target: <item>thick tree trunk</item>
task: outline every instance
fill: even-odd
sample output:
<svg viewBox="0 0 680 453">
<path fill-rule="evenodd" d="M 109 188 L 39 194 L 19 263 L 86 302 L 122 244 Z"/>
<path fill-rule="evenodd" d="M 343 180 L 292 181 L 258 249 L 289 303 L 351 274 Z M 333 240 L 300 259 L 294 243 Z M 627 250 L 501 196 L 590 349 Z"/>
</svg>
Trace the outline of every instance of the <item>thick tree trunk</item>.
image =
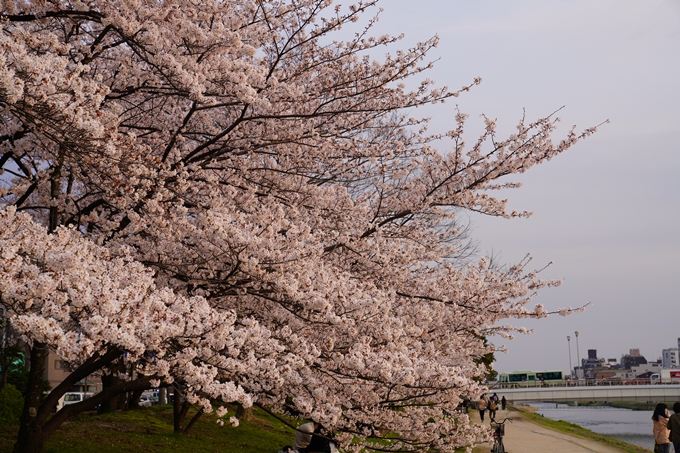
<svg viewBox="0 0 680 453">
<path fill-rule="evenodd" d="M 1 366 L 0 375 L 0 390 L 4 389 L 5 388 L 7 384 L 8 370 L 8 365 L 5 351 L 4 350 L 0 358 L 0 368 Z"/>
<path fill-rule="evenodd" d="M 178 402 L 179 399 L 177 393 L 175 394 L 174 411 L 174 421 L 173 425 L 175 434 L 185 434 L 184 424 L 188 411 L 191 406 L 188 401 L 185 400 L 181 403 Z"/>
<path fill-rule="evenodd" d="M 141 396 L 145 390 L 141 389 L 143 390 L 137 390 L 131 393 L 129 397 L 128 404 L 128 409 L 136 409 L 140 408 L 139 401 Z"/>
<path fill-rule="evenodd" d="M 36 342 L 31 349 L 30 362 L 30 368 L 25 401 L 20 421 L 20 426 L 17 441 L 14 447 L 14 453 L 42 453 L 44 449 L 43 424 L 38 422 L 38 411 L 42 394 L 42 388 L 47 360 L 48 350 L 45 344 Z"/>
<path fill-rule="evenodd" d="M 191 408 L 191 404 L 187 400 L 181 396 L 179 389 L 180 387 L 176 385 L 174 390 L 173 407 L 173 426 L 175 434 L 187 435 L 196 422 L 201 416 L 204 413 L 200 409 L 192 418 L 185 427 L 184 423 L 188 414 L 189 409 Z"/>
<path fill-rule="evenodd" d="M 184 429 L 182 433 L 184 435 L 188 435 L 191 429 L 201 416 L 202 416 L 203 412 L 202 410 L 199 410 L 192 418 L 188 424 Z"/>
<path fill-rule="evenodd" d="M 161 387 L 159 390 L 159 405 L 164 405 L 168 404 L 168 399 L 167 394 L 168 396 L 168 391 L 167 387 Z"/>
<path fill-rule="evenodd" d="M 118 350 L 112 349 L 102 356 L 91 357 L 75 370 L 40 403 L 42 395 L 42 385 L 47 357 L 49 351 L 45 345 L 35 342 L 30 351 L 30 364 L 28 388 L 18 437 L 14 449 L 14 453 L 41 453 L 44 449 L 44 442 L 62 423 L 72 416 L 92 408 L 109 398 L 122 392 L 127 388 L 134 390 L 149 385 L 148 381 L 132 383 L 117 388 L 113 388 L 108 392 L 102 392 L 83 402 L 65 407 L 56 414 L 50 418 L 52 411 L 61 397 L 78 381 L 83 379 L 103 367 L 108 366 L 122 354 Z"/>
<path fill-rule="evenodd" d="M 180 395 L 178 391 L 178 385 L 175 386 L 173 393 L 173 430 L 175 434 L 180 433 L 181 431 L 181 422 L 180 418 L 181 406 Z"/>
<path fill-rule="evenodd" d="M 184 423 L 192 404 L 185 400 L 181 403 L 173 403 L 174 409 L 173 411 L 174 415 L 174 434 L 188 435 L 190 430 L 202 415 L 204 411 L 199 410 L 191 419 L 185 427 Z M 177 396 L 175 401 L 178 401 Z"/>
<path fill-rule="evenodd" d="M 237 407 L 236 414 L 237 419 L 245 421 L 252 421 L 254 418 L 253 411 L 252 407 L 245 408 L 239 403 Z"/>
<path fill-rule="evenodd" d="M 14 453 L 43 453 L 44 449 L 44 442 L 66 421 L 78 414 L 91 409 L 114 396 L 151 388 L 150 381 L 151 377 L 144 377 L 133 381 L 126 381 L 116 386 L 107 389 L 82 402 L 75 404 L 66 406 L 59 411 L 47 420 L 45 413 L 46 407 L 44 402 L 38 412 L 38 416 L 30 431 L 27 436 L 20 436 L 14 448 Z"/>
<path fill-rule="evenodd" d="M 111 366 L 110 373 L 102 375 L 101 379 L 102 381 L 102 391 L 122 384 L 125 380 L 117 376 L 125 371 L 125 367 L 121 360 L 118 361 Z M 120 394 L 102 403 L 99 409 L 99 413 L 108 413 L 120 410 L 124 410 L 126 406 L 126 394 Z"/>
<path fill-rule="evenodd" d="M 40 402 L 42 395 L 42 389 L 49 350 L 44 343 L 35 342 L 31 349 L 30 368 L 24 406 L 20 420 L 20 427 L 18 437 L 14 449 L 14 453 L 42 453 L 44 449 L 43 422 L 39 416 Z M 52 199 L 57 199 L 60 192 L 60 184 L 61 170 L 63 159 L 61 148 L 59 160 L 50 177 L 51 187 L 50 192 Z M 53 233 L 58 225 L 59 213 L 57 207 L 53 205 L 49 211 L 48 233 Z"/>
</svg>

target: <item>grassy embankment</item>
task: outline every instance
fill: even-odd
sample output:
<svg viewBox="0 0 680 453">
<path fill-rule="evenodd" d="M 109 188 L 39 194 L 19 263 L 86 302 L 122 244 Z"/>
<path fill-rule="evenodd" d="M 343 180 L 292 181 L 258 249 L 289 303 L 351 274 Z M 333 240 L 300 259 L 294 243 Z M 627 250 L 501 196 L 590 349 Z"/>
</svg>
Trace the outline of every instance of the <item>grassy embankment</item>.
<svg viewBox="0 0 680 453">
<path fill-rule="evenodd" d="M 284 445 L 292 445 L 295 430 L 258 408 L 254 408 L 254 421 L 242 421 L 239 427 L 218 426 L 213 415 L 204 415 L 196 424 L 188 436 L 175 435 L 173 431 L 172 406 L 157 406 L 149 408 L 99 415 L 92 413 L 82 414 L 75 419 L 64 424 L 46 444 L 46 453 L 178 453 L 182 452 L 201 453 L 233 452 L 244 453 L 277 453 Z M 8 452 L 12 451 L 18 429 L 17 426 L 0 427 L 0 452 Z M 300 421 L 290 420 L 295 425 Z M 475 453 L 482 452 L 476 447 Z M 228 416 L 233 415 L 232 410 Z"/>
<path fill-rule="evenodd" d="M 232 452 L 247 453 L 275 453 L 283 446 L 292 444 L 294 430 L 259 409 L 254 409 L 254 420 L 250 422 L 245 421 L 237 428 L 217 425 L 213 416 L 203 416 L 188 436 L 174 435 L 172 425 L 172 408 L 168 406 L 157 406 L 152 408 L 101 415 L 90 413 L 82 414 L 74 420 L 65 424 L 47 443 L 46 453 L 136 453 L 142 451 L 157 453 L 172 453 L 189 451 L 196 453 Z M 514 409 L 533 422 L 554 430 L 594 440 L 620 449 L 629 453 L 649 453 L 645 449 L 598 434 L 571 423 L 550 420 L 532 412 L 530 408 L 516 405 Z M 0 427 L 0 452 L 11 451 L 18 427 Z M 482 451 L 479 447 L 472 450 L 477 453 Z"/>
<path fill-rule="evenodd" d="M 156 406 L 150 408 L 99 415 L 92 413 L 82 414 L 72 421 L 65 423 L 46 444 L 46 453 L 137 453 L 141 452 L 156 453 L 184 452 L 201 453 L 229 452 L 250 453 L 275 453 L 285 445 L 292 445 L 294 430 L 259 409 L 254 409 L 254 420 L 250 422 L 243 422 L 236 428 L 227 425 L 219 426 L 215 421 L 214 416 L 204 415 L 196 424 L 188 436 L 175 435 L 173 431 L 172 406 Z M 0 452 L 12 451 L 18 426 L 0 427 Z"/>
<path fill-rule="evenodd" d="M 205 415 L 194 427 L 189 436 L 174 435 L 172 425 L 172 408 L 168 406 L 158 406 L 150 408 L 100 415 L 86 413 L 65 424 L 47 443 L 46 453 L 136 453 L 142 451 L 153 453 L 189 452 L 196 453 L 235 452 L 244 453 L 275 453 L 285 445 L 292 445 L 294 430 L 262 410 L 254 408 L 254 421 L 245 421 L 237 428 L 216 425 L 214 416 Z M 597 441 L 630 453 L 650 453 L 646 449 L 593 432 L 572 423 L 551 420 L 535 413 L 528 406 L 513 406 L 512 410 L 517 410 L 525 417 L 535 423 L 560 432 Z M 18 426 L 0 427 L 0 452 L 11 452 Z M 480 448 L 474 448 L 474 453 L 481 452 Z M 639 407 L 647 411 L 646 406 Z"/>
<path fill-rule="evenodd" d="M 610 446 L 619 449 L 623 452 L 632 453 L 650 453 L 650 450 L 631 444 L 600 434 L 593 432 L 575 424 L 563 421 L 556 421 L 535 413 L 529 406 L 523 406 L 520 405 L 511 407 L 518 411 L 526 418 L 537 424 L 553 430 L 571 435 L 593 440 Z"/>
</svg>

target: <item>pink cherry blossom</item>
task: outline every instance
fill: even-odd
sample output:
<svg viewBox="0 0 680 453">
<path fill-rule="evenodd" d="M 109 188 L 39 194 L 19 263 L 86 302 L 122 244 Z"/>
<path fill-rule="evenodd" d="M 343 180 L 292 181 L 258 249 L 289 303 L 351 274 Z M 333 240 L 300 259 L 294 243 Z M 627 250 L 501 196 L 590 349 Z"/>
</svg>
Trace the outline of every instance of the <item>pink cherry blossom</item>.
<svg viewBox="0 0 680 453">
<path fill-rule="evenodd" d="M 403 37 L 371 35 L 377 0 L 332 7 L 330 0 L 220 0 L 0 1 L 0 166 L 5 173 L 0 185 L 0 296 L 14 326 L 35 351 L 47 347 L 82 372 L 107 373 L 114 360 L 124 360 L 132 371 L 129 385 L 144 389 L 181 382 L 191 403 L 208 412 L 218 401 L 260 405 L 275 412 L 294 411 L 337 432 L 343 451 L 359 451 L 387 432 L 394 450 L 452 450 L 484 440 L 489 434 L 454 410 L 464 397 L 474 398 L 486 390 L 479 382 L 486 370 L 474 360 L 494 349 L 482 337 L 526 331 L 506 320 L 549 315 L 544 306 L 527 307 L 537 291 L 560 283 L 542 280 L 527 260 L 502 268 L 470 255 L 461 210 L 509 218 L 532 214 L 507 210 L 507 200 L 495 198 L 493 190 L 520 186 L 506 178 L 551 159 L 596 130 L 571 131 L 559 142 L 551 140 L 558 118 L 520 119 L 515 134 L 500 138 L 496 120 L 484 116 L 482 136 L 465 142 L 466 114 L 458 112 L 446 134 L 429 134 L 426 120 L 412 116 L 415 107 L 456 97 L 482 82 L 478 77 L 456 92 L 423 77 L 437 37 L 376 59 L 370 56 Z M 19 440 L 17 451 L 28 451 L 33 428 L 48 436 L 71 412 L 60 412 L 47 422 L 51 402 L 62 389 L 55 389 Z M 338 34 L 340 28 L 360 21 L 365 27 L 352 36 Z"/>
</svg>

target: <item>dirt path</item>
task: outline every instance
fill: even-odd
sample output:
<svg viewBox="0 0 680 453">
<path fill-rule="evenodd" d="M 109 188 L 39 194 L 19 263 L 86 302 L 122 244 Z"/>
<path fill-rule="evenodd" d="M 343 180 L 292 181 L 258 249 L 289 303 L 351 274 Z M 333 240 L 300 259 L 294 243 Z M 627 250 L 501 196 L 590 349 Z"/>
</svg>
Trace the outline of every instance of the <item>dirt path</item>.
<svg viewBox="0 0 680 453">
<path fill-rule="evenodd" d="M 522 417 L 520 413 L 499 410 L 496 417 L 499 421 L 507 416 L 512 422 L 506 422 L 504 443 L 507 453 L 549 453 L 553 452 L 564 453 L 621 453 L 620 449 L 601 444 L 595 441 L 574 436 L 551 430 L 535 424 Z M 470 414 L 473 423 L 481 423 L 477 412 Z M 486 444 L 481 446 L 486 453 L 490 450 L 491 445 Z M 487 413 L 484 424 L 488 426 L 489 422 Z"/>
</svg>

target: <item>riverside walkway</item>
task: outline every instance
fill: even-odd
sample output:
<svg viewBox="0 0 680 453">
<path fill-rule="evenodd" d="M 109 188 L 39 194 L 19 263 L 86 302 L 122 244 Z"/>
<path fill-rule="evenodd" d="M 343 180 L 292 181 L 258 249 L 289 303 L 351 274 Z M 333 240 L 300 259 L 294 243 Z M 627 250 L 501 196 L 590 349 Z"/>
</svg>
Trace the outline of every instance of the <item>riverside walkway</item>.
<svg viewBox="0 0 680 453">
<path fill-rule="evenodd" d="M 508 422 L 505 429 L 504 444 L 507 453 L 548 453 L 552 452 L 567 453 L 622 453 L 622 450 L 587 439 L 551 430 L 535 424 L 523 417 L 519 412 L 498 410 L 496 419 L 501 420 L 507 416 L 513 423 Z M 473 423 L 481 423 L 477 411 L 469 414 Z M 489 453 L 491 444 L 481 444 L 482 452 Z M 489 425 L 488 414 L 483 425 Z"/>
</svg>

